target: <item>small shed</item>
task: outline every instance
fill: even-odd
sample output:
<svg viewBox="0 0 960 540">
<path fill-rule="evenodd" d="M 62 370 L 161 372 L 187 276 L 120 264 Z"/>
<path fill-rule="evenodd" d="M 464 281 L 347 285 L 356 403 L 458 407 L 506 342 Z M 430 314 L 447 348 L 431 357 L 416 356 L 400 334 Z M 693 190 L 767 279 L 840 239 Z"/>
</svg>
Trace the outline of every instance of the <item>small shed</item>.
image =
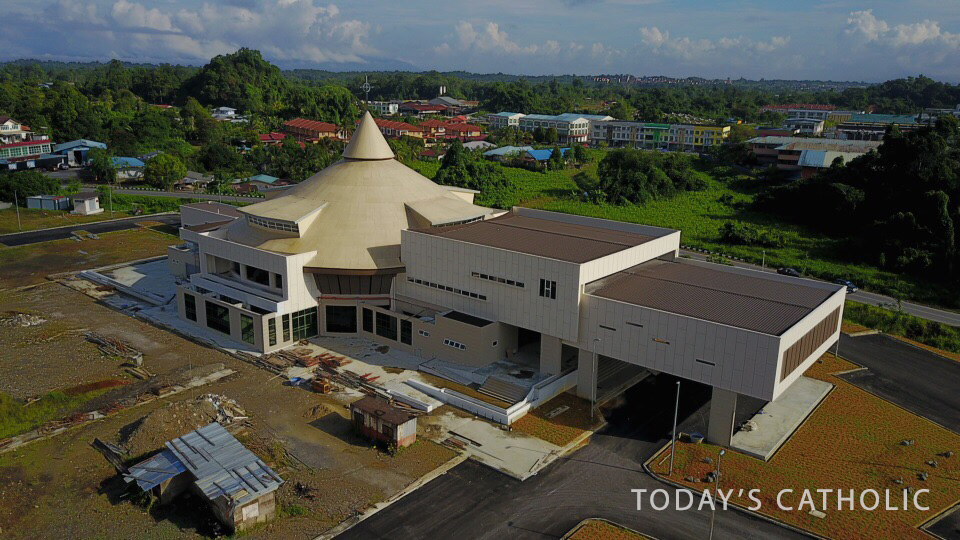
<svg viewBox="0 0 960 540">
<path fill-rule="evenodd" d="M 218 519 L 232 530 L 239 531 L 273 518 L 276 510 L 275 493 L 284 480 L 218 423 L 214 422 L 166 443 L 166 449 L 131 467 L 124 477 L 127 482 L 136 482 L 141 489 L 157 496 L 162 504 L 168 502 L 187 489 L 192 489 L 205 499 Z"/>
<path fill-rule="evenodd" d="M 27 208 L 34 209 L 59 210 L 70 210 L 70 199 L 64 196 L 50 195 L 37 195 L 33 196 L 27 197 Z"/>
<path fill-rule="evenodd" d="M 416 440 L 416 416 L 393 405 L 383 398 L 368 396 L 350 404 L 353 424 L 358 433 L 375 441 L 381 442 L 401 448 L 413 444 Z"/>
<path fill-rule="evenodd" d="M 92 194 L 81 194 L 72 197 L 74 211 L 72 213 L 80 215 L 92 215 L 102 213 L 104 210 L 100 207 L 98 195 Z"/>
</svg>

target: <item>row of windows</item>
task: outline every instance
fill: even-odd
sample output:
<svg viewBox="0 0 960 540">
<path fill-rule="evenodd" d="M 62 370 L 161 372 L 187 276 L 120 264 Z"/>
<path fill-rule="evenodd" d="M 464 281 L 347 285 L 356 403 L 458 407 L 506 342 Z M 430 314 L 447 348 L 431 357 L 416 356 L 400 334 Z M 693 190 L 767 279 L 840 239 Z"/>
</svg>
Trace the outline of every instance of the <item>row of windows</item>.
<svg viewBox="0 0 960 540">
<path fill-rule="evenodd" d="M 460 289 L 434 283 L 424 280 L 416 279 L 408 276 L 407 281 L 418 284 L 450 292 L 457 294 L 486 301 L 488 299 L 485 295 L 467 291 Z"/>
<path fill-rule="evenodd" d="M 471 275 L 474 277 L 504 284 L 518 287 L 522 288 L 525 286 L 523 282 L 507 279 L 486 274 L 477 272 L 471 272 Z"/>
<path fill-rule="evenodd" d="M 466 350 L 466 346 L 464 344 L 448 339 L 444 339 L 443 344 L 460 350 Z"/>
<path fill-rule="evenodd" d="M 398 341 L 398 318 L 383 312 L 376 312 L 374 317 L 374 312 L 368 308 L 363 308 L 362 315 L 362 329 L 367 332 L 372 332 L 381 337 L 394 341 Z M 399 341 L 404 344 L 408 345 L 412 345 L 412 321 L 404 319 L 399 321 Z M 374 319 L 377 323 L 374 329 Z"/>
<path fill-rule="evenodd" d="M 297 233 L 300 231 L 297 225 L 292 223 L 267 219 L 255 216 L 247 215 L 247 219 L 248 223 L 265 228 Z"/>
</svg>

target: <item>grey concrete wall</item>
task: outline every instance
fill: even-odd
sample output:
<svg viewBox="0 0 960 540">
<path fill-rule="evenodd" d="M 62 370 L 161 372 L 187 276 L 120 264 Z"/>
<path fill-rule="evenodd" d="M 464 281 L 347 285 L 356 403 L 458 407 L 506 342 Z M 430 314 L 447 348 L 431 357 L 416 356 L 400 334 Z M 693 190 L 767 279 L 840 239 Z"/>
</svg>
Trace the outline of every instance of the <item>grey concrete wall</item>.
<svg viewBox="0 0 960 540">
<path fill-rule="evenodd" d="M 712 391 L 707 438 L 708 442 L 724 446 L 729 446 L 733 434 L 737 401 L 737 393 L 715 387 Z"/>
</svg>

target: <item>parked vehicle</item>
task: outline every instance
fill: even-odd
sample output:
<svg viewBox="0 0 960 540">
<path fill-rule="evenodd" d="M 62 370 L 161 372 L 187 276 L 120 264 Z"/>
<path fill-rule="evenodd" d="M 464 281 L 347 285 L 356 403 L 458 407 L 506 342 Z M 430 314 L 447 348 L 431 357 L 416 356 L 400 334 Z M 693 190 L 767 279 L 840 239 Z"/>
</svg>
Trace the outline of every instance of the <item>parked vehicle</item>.
<svg viewBox="0 0 960 540">
<path fill-rule="evenodd" d="M 860 288 L 849 280 L 841 279 L 836 279 L 833 283 L 845 286 L 848 294 L 856 293 Z"/>
<path fill-rule="evenodd" d="M 779 268 L 777 271 L 778 274 L 784 275 L 792 277 L 801 277 L 801 273 L 793 268 L 785 267 L 783 268 Z"/>
</svg>

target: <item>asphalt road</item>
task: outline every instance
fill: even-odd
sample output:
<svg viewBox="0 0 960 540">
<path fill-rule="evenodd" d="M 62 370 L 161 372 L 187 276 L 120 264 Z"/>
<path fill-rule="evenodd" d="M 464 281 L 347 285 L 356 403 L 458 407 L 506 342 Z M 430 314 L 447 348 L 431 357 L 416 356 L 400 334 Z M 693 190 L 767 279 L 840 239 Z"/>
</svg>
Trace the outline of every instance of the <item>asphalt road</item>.
<svg viewBox="0 0 960 540">
<path fill-rule="evenodd" d="M 926 529 L 930 532 L 935 534 L 944 539 L 955 540 L 960 539 L 960 508 L 956 508 L 950 513 L 931 526 Z"/>
<path fill-rule="evenodd" d="M 960 326 L 960 313 L 904 301 L 901 305 L 904 312 L 929 320 L 955 326 Z M 879 294 L 860 290 L 855 293 L 847 295 L 847 299 L 857 302 L 888 308 L 896 303 L 895 298 Z M 761 266 L 743 262 L 731 261 L 734 266 L 769 272 L 776 272 L 775 268 L 762 268 Z M 703 253 L 681 250 L 682 254 L 696 260 L 706 260 L 708 256 Z"/>
<path fill-rule="evenodd" d="M 869 369 L 848 373 L 840 377 L 960 434 L 960 363 L 939 356 L 882 334 L 855 337 L 841 336 L 839 355 Z"/>
<path fill-rule="evenodd" d="M 107 221 L 87 223 L 69 226 L 16 233 L 0 235 L 0 244 L 12 247 L 67 238 L 71 236 L 74 230 L 82 230 L 97 234 L 137 228 L 136 223 L 144 221 L 155 221 L 179 227 L 180 217 L 179 213 L 154 215 L 138 216 Z"/>
<path fill-rule="evenodd" d="M 678 538 L 705 538 L 709 535 L 710 510 L 652 510 L 645 504 L 642 511 L 636 511 L 636 497 L 630 489 L 669 489 L 672 498 L 673 490 L 642 471 L 642 463 L 669 440 L 675 379 L 661 375 L 647 378 L 625 394 L 626 402 L 608 413 L 609 425 L 594 437 L 588 446 L 554 463 L 523 483 L 471 461 L 464 463 L 342 534 L 339 538 L 352 539 L 388 538 L 396 540 L 411 538 L 515 538 L 528 539 L 559 538 L 584 518 L 602 517 L 664 540 Z M 759 539 L 806 538 L 790 530 L 734 510 L 716 512 L 716 539 Z M 709 388 L 685 381 L 681 395 L 681 416 L 684 431 L 703 430 L 709 409 Z"/>
</svg>

